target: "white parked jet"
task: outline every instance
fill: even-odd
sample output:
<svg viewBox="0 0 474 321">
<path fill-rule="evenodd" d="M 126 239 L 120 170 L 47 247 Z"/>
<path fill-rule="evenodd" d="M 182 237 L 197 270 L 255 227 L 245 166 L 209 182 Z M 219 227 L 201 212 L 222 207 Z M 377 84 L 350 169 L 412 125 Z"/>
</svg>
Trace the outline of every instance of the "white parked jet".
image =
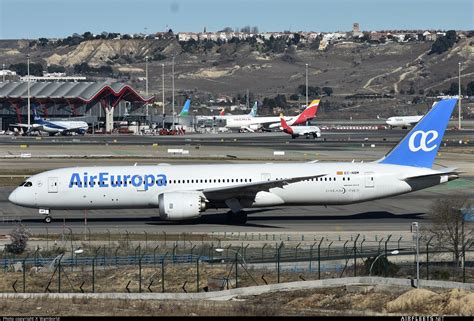
<svg viewBox="0 0 474 321">
<path fill-rule="evenodd" d="M 420 116 L 399 116 L 391 117 L 386 120 L 387 126 L 388 124 L 390 128 L 398 127 L 402 127 L 404 129 L 411 127 L 417 124 L 423 117 L 423 115 L 418 115 Z"/>
<path fill-rule="evenodd" d="M 247 115 L 241 115 L 243 116 L 226 119 L 226 127 L 230 129 L 246 130 L 252 132 L 256 130 L 263 129 L 277 129 L 280 125 L 280 117 L 270 116 L 272 117 L 251 117 Z M 286 117 L 285 118 L 289 125 L 297 125 L 304 124 L 308 121 L 314 118 L 317 112 L 319 106 L 320 100 L 313 100 L 309 106 L 302 112 L 298 115 L 294 116 Z"/>
<path fill-rule="evenodd" d="M 306 136 L 306 138 L 308 138 L 312 135 L 314 139 L 321 137 L 321 131 L 319 127 L 315 126 L 289 126 L 282 115 L 280 117 L 282 131 L 292 136 L 293 140 L 294 139 L 300 136 Z"/>
<path fill-rule="evenodd" d="M 454 168 L 433 169 L 432 166 L 457 99 L 448 99 L 438 102 L 423 119 L 382 159 L 373 162 L 357 163 L 336 162 L 320 163 L 253 164 L 126 166 L 80 167 L 51 170 L 30 177 L 9 195 L 9 201 L 18 205 L 40 209 L 40 213 L 48 213 L 45 220 L 50 221 L 49 211 L 56 209 L 104 209 L 155 208 L 162 220 L 186 220 L 200 217 L 206 208 L 230 208 L 229 218 L 241 223 L 246 221 L 245 208 L 287 205 L 343 205 L 373 200 L 411 192 L 440 184 L 459 177 Z"/>
</svg>

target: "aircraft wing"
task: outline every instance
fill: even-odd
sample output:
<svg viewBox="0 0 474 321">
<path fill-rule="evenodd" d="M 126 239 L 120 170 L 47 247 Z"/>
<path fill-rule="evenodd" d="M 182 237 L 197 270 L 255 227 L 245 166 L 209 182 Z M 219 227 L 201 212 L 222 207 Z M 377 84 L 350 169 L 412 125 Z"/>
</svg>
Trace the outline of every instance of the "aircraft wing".
<svg viewBox="0 0 474 321">
<path fill-rule="evenodd" d="M 9 126 L 13 127 L 26 128 L 30 128 L 34 127 L 33 125 L 23 124 L 19 123 L 17 124 L 12 124 Z"/>
<path fill-rule="evenodd" d="M 210 201 L 222 201 L 233 198 L 240 198 L 254 199 L 256 194 L 261 191 L 268 191 L 273 188 L 282 188 L 290 183 L 294 183 L 320 177 L 328 175 L 326 174 L 320 174 L 318 175 L 306 176 L 289 178 L 280 180 L 273 180 L 249 183 L 223 187 L 209 188 L 201 190 L 205 197 Z"/>
</svg>

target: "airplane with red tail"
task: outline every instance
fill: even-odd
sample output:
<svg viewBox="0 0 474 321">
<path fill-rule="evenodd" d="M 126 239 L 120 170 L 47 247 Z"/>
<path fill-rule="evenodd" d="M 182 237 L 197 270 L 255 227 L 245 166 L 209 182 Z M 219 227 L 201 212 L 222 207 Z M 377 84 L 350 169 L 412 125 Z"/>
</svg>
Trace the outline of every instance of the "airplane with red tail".
<svg viewBox="0 0 474 321">
<path fill-rule="evenodd" d="M 281 113 L 280 118 L 280 120 L 282 131 L 292 136 L 293 140 L 294 139 L 300 136 L 304 136 L 308 139 L 311 135 L 315 139 L 321 137 L 321 131 L 319 127 L 315 126 L 289 126 L 285 120 L 283 115 Z"/>
</svg>

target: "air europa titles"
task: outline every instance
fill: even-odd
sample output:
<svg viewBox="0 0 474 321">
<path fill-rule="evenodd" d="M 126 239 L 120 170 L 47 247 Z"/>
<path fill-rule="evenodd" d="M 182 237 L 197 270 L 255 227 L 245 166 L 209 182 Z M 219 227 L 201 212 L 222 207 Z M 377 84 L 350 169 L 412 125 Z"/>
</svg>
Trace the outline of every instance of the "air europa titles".
<svg viewBox="0 0 474 321">
<path fill-rule="evenodd" d="M 131 175 L 121 174 L 114 175 L 107 172 L 100 172 L 96 175 L 90 175 L 86 172 L 83 173 L 72 173 L 69 184 L 69 188 L 85 188 L 97 186 L 100 187 L 110 187 L 114 188 L 121 187 L 126 187 L 130 185 L 136 187 L 141 187 L 145 190 L 153 186 L 167 186 L 167 179 L 166 175 L 162 174 Z"/>
</svg>

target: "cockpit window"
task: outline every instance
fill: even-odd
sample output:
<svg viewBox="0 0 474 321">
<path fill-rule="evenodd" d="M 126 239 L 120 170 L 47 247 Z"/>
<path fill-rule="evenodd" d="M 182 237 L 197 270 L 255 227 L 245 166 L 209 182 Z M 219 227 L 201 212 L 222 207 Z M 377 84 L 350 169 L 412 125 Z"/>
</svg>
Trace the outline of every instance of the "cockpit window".
<svg viewBox="0 0 474 321">
<path fill-rule="evenodd" d="M 28 181 L 29 182 L 25 182 L 24 187 L 31 187 L 32 186 L 32 182 Z"/>
<path fill-rule="evenodd" d="M 24 186 L 26 182 L 22 182 L 19 186 L 19 187 Z"/>
</svg>

